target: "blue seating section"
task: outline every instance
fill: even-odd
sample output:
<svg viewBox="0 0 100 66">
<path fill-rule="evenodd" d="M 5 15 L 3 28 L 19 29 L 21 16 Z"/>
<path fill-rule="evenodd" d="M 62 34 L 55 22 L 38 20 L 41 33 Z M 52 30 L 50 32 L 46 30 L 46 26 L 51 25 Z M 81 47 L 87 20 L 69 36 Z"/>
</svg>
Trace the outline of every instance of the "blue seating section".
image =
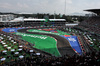
<svg viewBox="0 0 100 66">
<path fill-rule="evenodd" d="M 6 28 L 1 31 L 3 31 L 8 33 L 13 32 L 17 32 L 18 29 L 24 29 L 22 28 Z"/>
</svg>

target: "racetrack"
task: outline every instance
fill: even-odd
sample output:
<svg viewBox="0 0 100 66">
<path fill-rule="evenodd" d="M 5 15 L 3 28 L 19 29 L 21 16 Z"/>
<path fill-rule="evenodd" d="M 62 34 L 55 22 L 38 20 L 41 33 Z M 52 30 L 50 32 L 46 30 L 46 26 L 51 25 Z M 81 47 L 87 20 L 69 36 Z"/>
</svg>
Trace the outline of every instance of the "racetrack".
<svg viewBox="0 0 100 66">
<path fill-rule="evenodd" d="M 26 31 L 34 28 L 26 28 L 24 29 L 20 29 L 17 31 L 23 33 L 34 34 L 45 35 L 55 38 L 57 41 L 57 47 L 61 55 L 63 56 L 67 54 L 67 55 L 72 56 L 75 54 L 74 50 L 73 50 L 68 41 L 69 40 L 67 40 L 64 38 L 60 36 L 52 34 L 45 33 L 31 32 Z"/>
</svg>

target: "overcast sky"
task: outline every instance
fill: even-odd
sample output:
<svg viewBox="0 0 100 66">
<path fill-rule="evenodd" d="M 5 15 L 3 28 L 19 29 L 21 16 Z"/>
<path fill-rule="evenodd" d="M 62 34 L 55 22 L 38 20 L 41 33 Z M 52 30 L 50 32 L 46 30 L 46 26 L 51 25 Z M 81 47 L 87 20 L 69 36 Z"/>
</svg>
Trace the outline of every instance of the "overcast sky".
<svg viewBox="0 0 100 66">
<path fill-rule="evenodd" d="M 65 2 L 65 0 L 0 0 L 0 12 L 20 12 L 35 13 L 48 13 L 53 14 L 54 12 L 55 11 L 58 15 L 59 13 L 64 14 Z M 91 9 L 97 9 L 95 8 L 99 9 L 100 7 L 100 0 L 66 0 L 66 13 L 67 15 L 73 13 L 86 13 L 82 10 Z"/>
</svg>

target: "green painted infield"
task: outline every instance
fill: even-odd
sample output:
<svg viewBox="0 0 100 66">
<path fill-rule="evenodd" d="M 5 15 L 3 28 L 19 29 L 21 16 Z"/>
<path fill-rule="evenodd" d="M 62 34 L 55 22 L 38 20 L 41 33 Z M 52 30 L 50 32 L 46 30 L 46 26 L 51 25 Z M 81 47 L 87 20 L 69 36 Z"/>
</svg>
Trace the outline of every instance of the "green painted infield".
<svg viewBox="0 0 100 66">
<path fill-rule="evenodd" d="M 14 34 L 19 35 L 21 35 L 23 40 L 27 41 L 33 44 L 35 44 L 35 46 L 33 46 L 33 47 L 44 51 L 49 53 L 58 57 L 61 56 L 57 48 L 57 41 L 53 38 L 48 36 L 35 34 L 31 34 L 21 33 L 18 32 Z"/>
<path fill-rule="evenodd" d="M 53 34 L 58 35 L 71 35 L 67 33 L 59 30 L 55 30 L 59 33 L 56 33 L 48 31 L 39 30 L 35 29 L 27 30 L 30 32 L 34 32 L 45 33 Z"/>
</svg>

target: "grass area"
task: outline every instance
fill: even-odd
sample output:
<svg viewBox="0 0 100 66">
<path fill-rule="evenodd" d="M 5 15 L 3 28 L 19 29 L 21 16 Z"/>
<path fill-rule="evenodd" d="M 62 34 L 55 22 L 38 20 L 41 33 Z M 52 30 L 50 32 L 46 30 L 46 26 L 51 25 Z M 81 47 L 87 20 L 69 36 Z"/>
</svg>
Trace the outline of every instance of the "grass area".
<svg viewBox="0 0 100 66">
<path fill-rule="evenodd" d="M 30 32 L 34 32 L 43 33 L 47 33 L 52 34 L 61 35 L 59 33 L 55 33 L 48 31 L 39 30 L 35 29 L 27 30 Z"/>
<path fill-rule="evenodd" d="M 7 47 L 12 47 L 11 49 L 15 49 L 15 48 L 18 49 L 18 44 L 15 45 L 12 42 L 10 42 L 10 40 L 7 40 L 7 38 L 5 38 L 5 40 L 3 40 L 6 43 Z M 0 52 L 1 50 L 5 50 L 4 46 L 0 43 Z M 13 46 L 13 47 L 12 46 Z"/>
<path fill-rule="evenodd" d="M 57 56 L 61 56 L 58 50 L 57 51 L 57 47 L 56 43 L 57 43 L 54 38 L 52 38 L 48 36 L 41 35 L 31 34 L 26 34 L 28 35 L 32 35 L 44 37 L 47 37 L 45 40 L 38 38 L 27 36 L 25 36 L 21 35 L 23 40 L 24 40 L 29 42 L 36 45 L 34 47 L 41 50 L 45 51 L 52 54 L 53 55 Z M 58 35 L 71 35 L 67 33 L 59 30 L 55 30 L 59 33 L 56 33 L 48 31 L 39 30 L 35 29 L 32 29 L 27 31 L 32 32 L 46 33 Z"/>
<path fill-rule="evenodd" d="M 18 59 L 20 55 L 26 54 L 25 55 L 24 57 L 29 57 L 30 55 L 24 51 L 19 52 L 18 56 L 15 57 L 15 54 L 12 54 L 10 50 L 6 50 L 8 49 L 6 48 L 1 44 L 3 43 L 0 43 L 0 57 L 3 57 L 7 59 L 4 61 L 8 62 L 12 60 L 12 59 L 15 60 L 13 59 Z M 11 47 L 11 49 L 15 49 L 14 53 L 17 52 L 18 52 L 18 46 L 19 46 L 16 42 L 15 46 L 10 40 L 9 41 L 7 37 L 3 37 L 4 39 L 2 41 L 7 44 L 4 44 L 8 46 L 6 47 Z M 6 53 L 2 53 L 3 49 L 4 50 L 8 51 Z M 9 55 L 10 58 L 8 58 Z M 1 62 L 1 61 L 0 60 L 0 62 Z"/>
<path fill-rule="evenodd" d="M 35 44 L 35 46 L 33 46 L 33 47 L 44 51 L 56 56 L 60 56 L 60 54 L 57 48 L 57 44 L 56 46 L 57 43 L 54 38 L 52 38 L 48 36 L 35 34 L 31 34 L 21 33 L 14 33 L 17 35 L 21 35 L 23 40 L 27 41 L 33 44 Z"/>
<path fill-rule="evenodd" d="M 59 33 L 56 33 L 48 31 L 39 30 L 35 29 L 27 30 L 30 32 L 35 32 L 44 33 L 48 33 L 58 35 L 71 35 L 67 33 L 59 30 L 55 30 Z"/>
</svg>

